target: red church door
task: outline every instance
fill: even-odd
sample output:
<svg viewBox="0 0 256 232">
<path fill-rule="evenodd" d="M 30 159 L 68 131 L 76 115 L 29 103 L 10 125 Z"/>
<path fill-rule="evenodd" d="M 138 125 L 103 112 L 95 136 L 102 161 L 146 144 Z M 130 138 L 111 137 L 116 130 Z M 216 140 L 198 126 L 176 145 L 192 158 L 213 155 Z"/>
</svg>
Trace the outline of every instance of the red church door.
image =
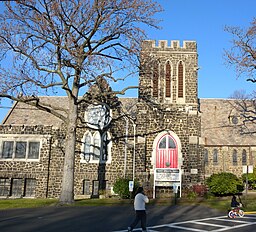
<svg viewBox="0 0 256 232">
<path fill-rule="evenodd" d="M 164 134 L 160 139 L 157 144 L 156 155 L 156 168 L 178 168 L 178 151 L 177 147 L 176 142 L 172 136 L 168 134 Z"/>
</svg>

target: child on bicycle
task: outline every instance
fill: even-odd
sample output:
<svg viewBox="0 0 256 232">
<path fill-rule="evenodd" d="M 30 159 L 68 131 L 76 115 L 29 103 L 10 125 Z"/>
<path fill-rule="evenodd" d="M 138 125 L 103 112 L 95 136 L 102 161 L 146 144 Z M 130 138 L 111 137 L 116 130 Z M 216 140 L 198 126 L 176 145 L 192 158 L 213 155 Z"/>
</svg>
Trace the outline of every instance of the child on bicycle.
<svg viewBox="0 0 256 232">
<path fill-rule="evenodd" d="M 234 194 L 231 200 L 231 209 L 236 211 L 239 209 L 237 209 L 240 205 L 240 203 L 236 200 L 236 196 Z"/>
</svg>

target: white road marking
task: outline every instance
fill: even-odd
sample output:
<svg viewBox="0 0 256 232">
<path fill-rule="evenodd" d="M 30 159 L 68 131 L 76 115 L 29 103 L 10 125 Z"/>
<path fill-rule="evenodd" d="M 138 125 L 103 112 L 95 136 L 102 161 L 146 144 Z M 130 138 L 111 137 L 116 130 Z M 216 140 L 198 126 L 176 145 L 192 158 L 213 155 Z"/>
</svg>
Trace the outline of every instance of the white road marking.
<svg viewBox="0 0 256 232">
<path fill-rule="evenodd" d="M 179 229 L 190 231 L 201 232 L 211 231 L 212 232 L 218 232 L 230 230 L 233 230 L 237 228 L 240 228 L 252 225 L 256 225 L 256 217 L 255 215 L 249 215 L 251 216 L 246 216 L 242 218 L 239 218 L 239 220 L 235 219 L 231 219 L 226 216 L 213 217 L 201 219 L 191 220 L 166 224 L 164 224 L 153 226 L 148 227 L 148 232 L 159 232 L 158 228 L 160 229 L 164 227 L 174 228 Z M 198 225 L 206 226 L 206 228 L 210 226 L 213 227 L 220 227 L 220 228 L 213 230 L 200 229 L 192 228 L 191 226 L 187 226 L 184 224 L 189 224 L 187 223 Z M 218 223 L 218 221 L 229 222 L 227 223 L 234 222 L 236 225 L 229 226 L 231 225 L 219 225 L 214 222 L 203 222 L 208 220 L 212 220 L 217 222 L 216 223 Z M 254 219 L 255 221 L 251 222 L 242 220 L 244 219 Z M 141 228 L 137 228 L 132 231 L 141 231 Z M 119 231 L 112 231 L 115 232 L 125 232 L 128 230 L 121 230 Z"/>
</svg>

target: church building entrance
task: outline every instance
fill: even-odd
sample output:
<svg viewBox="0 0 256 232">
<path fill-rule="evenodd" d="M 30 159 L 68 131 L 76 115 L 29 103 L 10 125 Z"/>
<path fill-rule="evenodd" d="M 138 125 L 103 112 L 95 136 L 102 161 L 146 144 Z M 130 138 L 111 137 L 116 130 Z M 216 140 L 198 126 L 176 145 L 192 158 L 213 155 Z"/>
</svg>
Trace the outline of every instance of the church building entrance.
<svg viewBox="0 0 256 232">
<path fill-rule="evenodd" d="M 153 196 L 155 199 L 156 191 L 156 187 L 170 187 L 175 194 L 179 191 L 181 197 L 181 169 L 182 161 L 181 148 L 180 141 L 176 134 L 172 132 L 163 132 L 155 138 L 154 145 L 153 154 L 154 178 L 154 183 Z"/>
</svg>

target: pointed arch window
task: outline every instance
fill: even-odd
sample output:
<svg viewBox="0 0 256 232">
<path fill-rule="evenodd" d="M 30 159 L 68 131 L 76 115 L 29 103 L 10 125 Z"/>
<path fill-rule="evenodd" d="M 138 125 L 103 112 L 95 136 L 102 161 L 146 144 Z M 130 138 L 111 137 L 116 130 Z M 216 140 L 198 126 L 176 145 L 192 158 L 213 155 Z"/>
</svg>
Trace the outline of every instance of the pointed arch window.
<svg viewBox="0 0 256 232">
<path fill-rule="evenodd" d="M 166 64 L 166 68 L 165 69 L 166 71 L 165 76 L 166 74 L 165 78 L 166 80 L 164 81 L 166 81 L 165 85 L 166 91 L 165 90 L 166 94 L 166 97 L 171 97 L 171 68 L 169 60 Z"/>
<path fill-rule="evenodd" d="M 101 140 L 100 135 L 100 133 L 98 132 L 96 132 L 93 137 L 93 151 L 92 160 L 99 160 L 100 156 L 101 145 L 100 140 Z"/>
<path fill-rule="evenodd" d="M 179 98 L 183 98 L 184 96 L 183 90 L 184 88 L 184 69 L 182 61 L 180 61 L 178 65 L 178 96 Z"/>
<path fill-rule="evenodd" d="M 216 165 L 218 164 L 218 151 L 219 150 L 215 149 L 213 151 L 213 164 Z"/>
<path fill-rule="evenodd" d="M 110 157 L 111 151 L 111 145 L 112 145 L 109 133 L 105 132 L 101 135 L 97 130 L 94 134 L 89 133 L 91 132 L 86 132 L 82 140 L 81 155 L 81 162 L 90 162 L 94 163 L 103 162 L 110 162 L 111 160 L 111 155 Z"/>
<path fill-rule="evenodd" d="M 242 165 L 247 165 L 247 156 L 246 151 L 247 150 L 243 149 L 242 154 Z"/>
<path fill-rule="evenodd" d="M 204 151 L 204 161 L 206 167 L 208 164 L 208 151 L 206 148 Z"/>
<path fill-rule="evenodd" d="M 84 152 L 86 153 L 90 153 L 91 149 L 91 139 L 92 135 L 90 133 L 86 133 L 84 139 Z"/>
<path fill-rule="evenodd" d="M 232 157 L 233 161 L 233 166 L 236 166 L 237 164 L 237 150 L 235 149 L 234 148 Z"/>
<path fill-rule="evenodd" d="M 159 79 L 159 69 L 158 65 L 159 66 L 157 62 L 155 62 L 153 70 L 153 97 L 158 97 L 158 91 L 159 85 L 158 87 Z"/>
</svg>

